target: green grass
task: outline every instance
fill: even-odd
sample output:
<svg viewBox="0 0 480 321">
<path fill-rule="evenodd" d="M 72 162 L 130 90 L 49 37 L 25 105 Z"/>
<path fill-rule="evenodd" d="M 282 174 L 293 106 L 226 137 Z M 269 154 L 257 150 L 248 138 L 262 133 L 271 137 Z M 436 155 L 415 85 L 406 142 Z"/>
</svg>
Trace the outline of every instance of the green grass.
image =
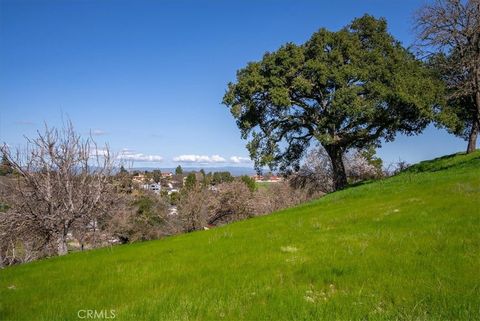
<svg viewBox="0 0 480 321">
<path fill-rule="evenodd" d="M 328 195 L 316 201 L 267 216 L 252 219 L 215 229 L 172 237 L 167 239 L 73 254 L 0 270 L 0 320 L 76 320 L 79 309 L 115 310 L 117 320 L 440 320 L 480 320 L 480 152 L 469 155 L 450 156 L 419 164 L 393 178 L 365 184 Z"/>
<path fill-rule="evenodd" d="M 255 182 L 255 184 L 256 188 L 260 190 L 263 189 L 268 189 L 271 185 L 272 183 L 270 182 L 266 182 L 259 181 Z"/>
</svg>

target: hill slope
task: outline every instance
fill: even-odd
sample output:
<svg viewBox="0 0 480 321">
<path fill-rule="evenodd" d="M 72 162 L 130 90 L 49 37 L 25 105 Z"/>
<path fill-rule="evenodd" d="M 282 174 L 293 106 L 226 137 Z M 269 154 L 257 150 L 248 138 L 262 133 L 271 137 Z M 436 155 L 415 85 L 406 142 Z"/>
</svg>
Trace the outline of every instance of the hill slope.
<svg viewBox="0 0 480 321">
<path fill-rule="evenodd" d="M 393 178 L 350 188 L 296 208 L 206 231 L 177 236 L 168 239 L 78 253 L 6 269 L 0 272 L 0 320 L 76 320 L 78 311 L 84 309 L 115 310 L 115 320 L 479 320 L 480 314 L 480 151 L 472 155 L 451 156 L 420 164 Z"/>
</svg>

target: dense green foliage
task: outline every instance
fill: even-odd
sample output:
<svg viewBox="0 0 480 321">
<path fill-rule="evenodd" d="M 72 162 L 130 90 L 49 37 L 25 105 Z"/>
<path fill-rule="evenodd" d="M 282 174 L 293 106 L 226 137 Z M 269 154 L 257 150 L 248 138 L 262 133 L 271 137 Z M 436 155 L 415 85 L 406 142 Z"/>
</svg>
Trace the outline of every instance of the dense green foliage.
<svg viewBox="0 0 480 321">
<path fill-rule="evenodd" d="M 112 233 L 118 238 L 121 243 L 125 243 L 144 240 L 158 239 L 161 229 L 165 224 L 165 218 L 163 213 L 165 213 L 166 205 L 161 200 L 154 196 L 148 195 L 141 195 L 132 201 L 125 210 L 129 214 L 124 217 L 118 217 L 118 219 L 110 222 Z"/>
<path fill-rule="evenodd" d="M 3 176 L 8 175 L 13 173 L 13 167 L 11 163 L 6 156 L 7 155 L 2 154 L 2 157 L 0 165 L 0 176 Z"/>
<path fill-rule="evenodd" d="M 223 100 L 236 120 L 244 139 L 249 139 L 248 148 L 257 168 L 267 165 L 285 170 L 298 168 L 301 159 L 312 140 L 320 142 L 331 158 L 336 188 L 343 188 L 347 181 L 341 155 L 351 148 L 362 148 L 379 144 L 381 139 L 392 140 L 397 132 L 411 134 L 420 133 L 432 117 L 432 107 L 437 99 L 439 81 L 432 77 L 429 70 L 387 32 L 387 21 L 366 15 L 355 20 L 348 26 L 336 32 L 320 29 L 305 44 L 299 45 L 288 43 L 273 53 L 266 53 L 261 61 L 249 63 L 246 67 L 238 71 L 236 83 L 230 83 Z"/>
<path fill-rule="evenodd" d="M 134 206 L 138 207 L 137 211 L 137 215 L 136 219 L 143 222 L 147 224 L 158 224 L 162 223 L 161 219 L 156 211 L 157 205 L 155 201 L 152 197 L 145 196 L 143 195 L 133 202 Z"/>
<path fill-rule="evenodd" d="M 242 175 L 240 178 L 241 181 L 248 187 L 251 192 L 254 192 L 257 188 L 257 186 L 255 180 L 247 175 Z"/>
<path fill-rule="evenodd" d="M 162 178 L 162 174 L 160 170 L 153 170 L 152 174 L 152 178 L 155 183 L 160 183 Z"/>
<path fill-rule="evenodd" d="M 195 187 L 197 182 L 195 173 L 189 173 L 186 178 L 185 180 L 184 187 L 187 189 L 191 189 Z"/>
<path fill-rule="evenodd" d="M 0 202 L 0 212 L 6 212 L 9 208 L 8 204 Z"/>
<path fill-rule="evenodd" d="M 218 172 L 210 173 L 207 175 L 207 179 L 211 185 L 212 184 L 215 185 L 220 184 L 226 182 L 232 182 L 234 179 L 230 172 L 226 171 L 222 171 L 224 172 Z"/>
<path fill-rule="evenodd" d="M 183 173 L 183 168 L 179 165 L 178 165 L 175 170 L 175 174 L 178 175 L 182 175 Z"/>
<path fill-rule="evenodd" d="M 383 161 L 376 153 L 376 149 L 372 146 L 361 151 L 361 156 L 363 156 L 367 161 L 370 165 L 374 166 L 379 173 L 381 173 L 383 168 Z"/>
<path fill-rule="evenodd" d="M 180 193 L 175 191 L 170 194 L 170 204 L 173 205 L 178 205 L 181 196 Z"/>
<path fill-rule="evenodd" d="M 467 155 L 450 156 L 419 164 L 392 178 L 369 183 L 330 194 L 316 201 L 271 215 L 256 218 L 205 231 L 186 234 L 166 239 L 72 254 L 0 270 L 0 320 L 75 320 L 79 309 L 116 310 L 116 320 L 427 320 L 476 320 L 480 319 L 480 187 L 480 152 Z"/>
</svg>

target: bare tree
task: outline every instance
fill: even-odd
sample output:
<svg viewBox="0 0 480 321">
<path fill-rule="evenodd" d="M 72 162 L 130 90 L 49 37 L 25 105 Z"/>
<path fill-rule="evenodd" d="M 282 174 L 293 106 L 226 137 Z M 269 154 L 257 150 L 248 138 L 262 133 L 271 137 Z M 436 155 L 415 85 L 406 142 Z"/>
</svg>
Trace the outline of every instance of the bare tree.
<svg viewBox="0 0 480 321">
<path fill-rule="evenodd" d="M 296 187 L 289 181 L 285 180 L 280 182 L 270 184 L 264 188 L 259 189 L 253 194 L 253 198 L 251 202 L 254 206 L 254 211 L 255 215 L 263 215 L 297 205 L 319 197 L 323 195 L 323 193 L 317 191 L 313 191 L 302 187 Z"/>
<path fill-rule="evenodd" d="M 383 171 L 383 176 L 388 177 L 396 175 L 404 171 L 410 167 L 412 165 L 407 162 L 401 159 L 398 159 L 398 161 L 392 162 L 385 166 L 384 170 Z"/>
<path fill-rule="evenodd" d="M 224 182 L 217 185 L 212 189 L 200 186 L 196 186 L 182 191 L 178 207 L 179 217 L 183 224 L 183 229 L 188 232 L 201 229 L 213 225 L 220 225 L 247 218 L 255 215 L 253 200 L 253 193 L 243 181 L 238 180 L 231 182 Z"/>
<path fill-rule="evenodd" d="M 211 190 L 197 186 L 188 190 L 184 190 L 180 195 L 178 206 L 178 210 L 179 220 L 181 221 L 184 231 L 189 232 L 202 229 L 208 225 L 209 217 L 216 207 L 216 200 Z"/>
<path fill-rule="evenodd" d="M 225 182 L 218 185 L 215 194 L 216 203 L 208 218 L 208 224 L 213 225 L 223 224 L 243 219 L 254 216 L 254 212 L 252 200 L 252 192 L 244 182 L 238 180 L 231 182 Z"/>
<path fill-rule="evenodd" d="M 95 231 L 98 220 L 113 208 L 111 178 L 114 160 L 107 145 L 101 150 L 91 137 L 84 139 L 75 131 L 71 122 L 67 122 L 61 129 L 49 128 L 46 124 L 43 132 L 39 132 L 36 138 L 27 138 L 27 148 L 22 150 L 11 151 L 5 144 L 1 149 L 18 174 L 11 185 L 8 200 L 10 208 L 3 217 L 3 228 L 12 240 L 19 240 L 32 251 L 46 255 L 63 255 L 67 253 L 67 238 L 75 225 Z"/>
<path fill-rule="evenodd" d="M 433 48 L 437 51 L 429 59 L 439 72 L 447 87 L 447 96 L 448 106 L 444 107 L 444 116 L 442 121 L 451 132 L 468 139 L 467 154 L 475 150 L 478 133 L 480 126 L 480 0 L 437 0 L 432 3 L 424 6 L 417 13 L 415 17 L 419 43 L 424 48 Z"/>
<path fill-rule="evenodd" d="M 351 152 L 344 155 L 344 159 L 347 175 L 347 176 L 351 182 L 356 182 L 365 180 L 378 178 L 383 175 L 381 165 L 379 169 L 367 159 L 364 155 L 361 150 L 355 150 Z"/>
<path fill-rule="evenodd" d="M 330 159 L 324 148 L 318 145 L 317 147 L 309 152 L 306 157 L 304 162 L 298 171 L 291 176 L 290 183 L 296 188 L 305 188 L 312 193 L 316 191 L 326 193 L 334 191 L 333 176 L 333 172 Z"/>
<path fill-rule="evenodd" d="M 334 175 L 330 159 L 322 146 L 318 146 L 307 154 L 304 162 L 298 171 L 291 176 L 290 181 L 293 187 L 298 189 L 303 188 L 309 191 L 310 194 L 319 193 L 328 193 L 334 191 L 333 176 Z M 381 170 L 369 162 L 364 156 L 360 150 L 352 150 L 351 152 L 343 154 L 342 158 L 344 164 L 347 177 L 350 182 L 355 182 L 367 179 L 372 179 L 381 176 Z"/>
</svg>

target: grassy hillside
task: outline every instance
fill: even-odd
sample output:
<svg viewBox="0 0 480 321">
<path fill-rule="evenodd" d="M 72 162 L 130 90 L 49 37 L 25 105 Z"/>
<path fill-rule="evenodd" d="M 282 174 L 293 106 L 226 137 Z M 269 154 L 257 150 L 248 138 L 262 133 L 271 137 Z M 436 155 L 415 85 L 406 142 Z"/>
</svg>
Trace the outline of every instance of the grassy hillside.
<svg viewBox="0 0 480 321">
<path fill-rule="evenodd" d="M 472 155 L 450 156 L 417 165 L 396 177 L 347 189 L 327 196 L 317 201 L 271 215 L 248 220 L 220 228 L 154 241 L 73 254 L 6 269 L 0 271 L 0 320 L 76 320 L 78 309 L 115 310 L 116 320 L 480 320 L 480 151 Z"/>
</svg>

